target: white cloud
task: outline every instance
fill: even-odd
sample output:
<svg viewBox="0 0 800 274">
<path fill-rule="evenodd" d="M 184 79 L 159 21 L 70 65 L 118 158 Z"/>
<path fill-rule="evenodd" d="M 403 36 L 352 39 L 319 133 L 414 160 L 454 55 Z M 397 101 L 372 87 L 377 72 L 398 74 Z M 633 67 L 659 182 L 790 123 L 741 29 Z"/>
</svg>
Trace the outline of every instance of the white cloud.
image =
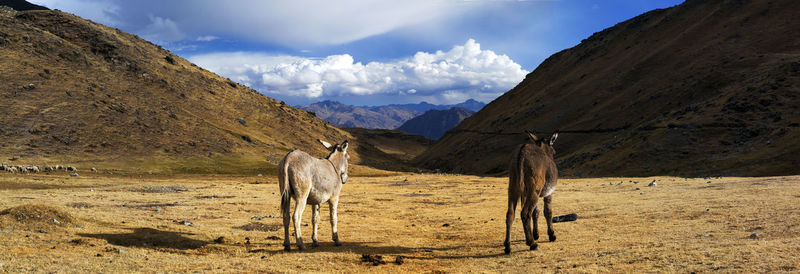
<svg viewBox="0 0 800 274">
<path fill-rule="evenodd" d="M 412 95 L 433 102 L 451 103 L 473 98 L 485 101 L 490 101 L 520 82 L 528 73 L 506 55 L 499 55 L 490 50 L 482 50 L 477 42 L 470 38 L 464 45 L 455 46 L 447 52 L 439 51 L 433 53 L 419 52 L 413 56 L 391 62 L 372 62 L 365 64 L 356 61 L 349 54 L 333 55 L 319 59 L 289 56 L 271 56 L 266 54 L 241 52 L 204 54 L 188 58 L 201 66 L 227 77 L 238 80 L 262 92 L 275 95 L 314 98 L 372 95 Z"/>
<path fill-rule="evenodd" d="M 150 41 L 159 43 L 168 42 L 173 42 L 182 40 L 187 35 L 181 31 L 177 24 L 172 19 L 149 15 L 150 23 L 143 30 L 139 31 L 142 37 Z"/>
<path fill-rule="evenodd" d="M 118 26 L 122 23 L 119 19 L 120 6 L 113 2 L 105 0 L 35 0 L 30 2 L 44 6 L 53 9 L 58 9 L 63 11 L 75 13 L 80 16 L 105 25 Z"/>
<path fill-rule="evenodd" d="M 200 41 L 205 42 L 213 41 L 217 39 L 218 39 L 218 37 L 211 35 L 206 35 L 204 36 L 200 36 L 196 38 L 196 41 Z"/>
<path fill-rule="evenodd" d="M 474 10 L 483 4 L 471 3 L 455 0 L 390 0 L 384 1 L 362 0 L 306 0 L 302 1 L 286 0 L 264 1 L 236 0 L 221 1 L 213 0 L 141 0 L 137 1 L 119 0 L 32 0 L 52 8 L 58 8 L 101 23 L 134 31 L 147 30 L 145 34 L 167 41 L 181 36 L 176 33 L 177 28 L 193 37 L 209 33 L 223 34 L 230 37 L 259 42 L 278 44 L 298 49 L 318 46 L 343 44 L 405 27 L 423 24 L 434 25 L 438 22 Z M 165 32 L 158 34 L 157 29 Z"/>
</svg>

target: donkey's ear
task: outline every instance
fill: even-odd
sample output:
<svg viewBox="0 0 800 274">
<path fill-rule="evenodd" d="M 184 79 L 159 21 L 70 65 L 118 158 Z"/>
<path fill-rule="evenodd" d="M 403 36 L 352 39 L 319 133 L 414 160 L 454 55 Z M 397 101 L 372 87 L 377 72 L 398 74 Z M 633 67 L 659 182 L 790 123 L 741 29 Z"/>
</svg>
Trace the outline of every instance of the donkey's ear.
<svg viewBox="0 0 800 274">
<path fill-rule="evenodd" d="M 558 136 L 559 132 L 557 130 L 552 136 L 550 139 L 550 142 L 549 142 L 551 146 L 553 145 Z"/>
<path fill-rule="evenodd" d="M 527 130 L 525 132 L 529 138 L 535 142 L 538 142 L 540 140 L 539 137 L 537 137 L 534 133 Z"/>
<path fill-rule="evenodd" d="M 332 145 L 329 143 L 320 139 L 316 140 L 319 142 L 329 150 L 332 149 Z"/>
<path fill-rule="evenodd" d="M 346 151 L 349 146 L 349 141 L 345 140 L 347 141 L 344 141 L 341 145 L 341 149 L 342 151 Z"/>
</svg>

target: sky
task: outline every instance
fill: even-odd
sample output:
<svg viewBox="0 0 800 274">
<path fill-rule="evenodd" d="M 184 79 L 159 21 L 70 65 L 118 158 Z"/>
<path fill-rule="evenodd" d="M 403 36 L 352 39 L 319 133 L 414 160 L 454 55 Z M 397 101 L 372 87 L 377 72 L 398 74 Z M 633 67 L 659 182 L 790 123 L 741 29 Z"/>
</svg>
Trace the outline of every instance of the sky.
<svg viewBox="0 0 800 274">
<path fill-rule="evenodd" d="M 488 103 L 512 88 L 550 55 L 576 45 L 592 34 L 648 11 L 680 4 L 680 0 L 462 0 L 294 0 L 257 1 L 247 0 L 33 0 L 29 2 L 70 13 L 135 34 L 211 71 L 250 87 L 267 96 L 295 105 L 303 105 L 325 100 L 332 100 L 353 105 L 377 105 L 427 102 L 437 104 L 453 104 L 472 99 Z"/>
</svg>

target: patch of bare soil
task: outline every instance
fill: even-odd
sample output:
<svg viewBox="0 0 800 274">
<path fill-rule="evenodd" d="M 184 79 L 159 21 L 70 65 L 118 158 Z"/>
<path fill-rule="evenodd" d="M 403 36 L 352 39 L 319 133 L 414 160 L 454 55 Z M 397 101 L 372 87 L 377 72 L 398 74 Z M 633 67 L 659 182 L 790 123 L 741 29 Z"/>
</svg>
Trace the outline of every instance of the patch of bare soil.
<svg viewBox="0 0 800 274">
<path fill-rule="evenodd" d="M 266 224 L 258 222 L 251 222 L 251 223 L 233 228 L 248 231 L 253 231 L 272 232 L 280 230 L 282 227 L 282 225 L 276 224 Z"/>
<path fill-rule="evenodd" d="M 0 224 L 15 224 L 23 227 L 34 228 L 61 226 L 73 223 L 74 219 L 72 215 L 64 210 L 54 207 L 45 205 L 35 204 L 33 205 L 22 205 L 6 209 L 0 212 Z M 0 225 L 4 227 L 7 225 Z"/>
</svg>

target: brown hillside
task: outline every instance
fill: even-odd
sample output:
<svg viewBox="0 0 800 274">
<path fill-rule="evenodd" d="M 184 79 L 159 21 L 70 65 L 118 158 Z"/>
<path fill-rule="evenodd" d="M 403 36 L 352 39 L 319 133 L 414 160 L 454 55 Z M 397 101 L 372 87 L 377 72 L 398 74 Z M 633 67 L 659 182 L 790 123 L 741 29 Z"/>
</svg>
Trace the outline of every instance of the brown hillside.
<svg viewBox="0 0 800 274">
<path fill-rule="evenodd" d="M 354 128 L 342 128 L 354 137 L 355 142 L 360 144 L 358 152 L 362 157 L 362 163 L 370 166 L 388 170 L 411 171 L 415 169 L 410 165 L 411 160 L 422 153 L 429 148 L 433 141 L 422 136 L 411 134 L 397 130 L 374 129 Z"/>
<path fill-rule="evenodd" d="M 43 163 L 50 161 L 90 162 L 94 164 L 129 163 L 158 170 L 173 170 L 193 172 L 220 172 L 243 169 L 257 170 L 270 169 L 288 149 L 299 148 L 320 156 L 324 155 L 323 147 L 314 141 L 318 138 L 338 142 L 351 137 L 345 132 L 333 127 L 311 114 L 262 95 L 253 90 L 218 76 L 134 35 L 58 11 L 1 11 L 0 16 L 0 122 L 0 157 L 4 160 L 17 156 L 20 162 Z M 358 163 L 359 157 L 355 152 L 353 159 Z"/>
<path fill-rule="evenodd" d="M 672 8 L 651 11 L 593 35 L 576 46 L 551 56 L 517 86 L 454 128 L 416 161 L 430 168 L 443 168 L 459 172 L 501 174 L 505 173 L 511 148 L 522 139 L 521 132 L 528 128 L 547 135 L 559 128 L 563 132 L 556 145 L 557 161 L 562 174 L 575 176 L 688 175 L 765 175 L 796 174 L 800 165 L 800 109 L 800 36 L 795 35 L 800 28 L 797 18 L 800 2 L 791 0 L 771 1 L 719 1 L 688 1 Z"/>
</svg>

